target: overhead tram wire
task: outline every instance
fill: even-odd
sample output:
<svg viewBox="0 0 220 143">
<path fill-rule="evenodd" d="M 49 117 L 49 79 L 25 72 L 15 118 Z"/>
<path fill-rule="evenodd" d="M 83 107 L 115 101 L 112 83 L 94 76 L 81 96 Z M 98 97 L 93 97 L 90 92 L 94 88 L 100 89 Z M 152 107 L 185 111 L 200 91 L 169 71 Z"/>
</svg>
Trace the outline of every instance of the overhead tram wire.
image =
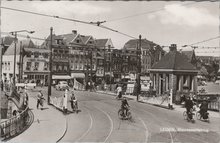
<svg viewBox="0 0 220 143">
<path fill-rule="evenodd" d="M 106 21 L 89 22 L 87 22 L 75 19 L 66 18 L 58 16 L 51 15 L 39 13 L 29 11 L 17 9 L 6 7 L 4 7 L 0 6 L 0 8 L 9 10 L 21 12 L 26 13 L 37 15 L 42 16 L 49 17 L 53 18 L 60 19 L 68 21 L 76 22 L 85 24 L 94 26 L 109 30 L 120 34 L 126 36 L 130 38 L 132 38 L 139 39 L 134 37 L 119 31 L 113 29 L 102 25 L 100 25 L 106 22 Z"/>
<path fill-rule="evenodd" d="M 145 12 L 141 13 L 139 13 L 132 15 L 119 18 L 112 19 L 105 21 L 107 22 L 111 22 L 118 21 L 131 18 L 134 17 L 135 17 L 148 14 L 159 12 L 165 10 L 164 6 L 163 8 L 162 8 L 155 10 Z M 194 4 L 197 2 L 190 2 L 192 3 L 182 4 L 181 5 L 181 6 Z"/>
<path fill-rule="evenodd" d="M 82 20 L 73 19 L 65 18 L 53 15 L 44 14 L 40 13 L 34 12 L 23 10 L 6 7 L 2 7 L 2 5 L 0 8 L 9 10 L 21 12 L 26 13 L 37 15 L 42 16 L 55 18 L 60 19 L 71 21 L 82 23 L 86 24 L 90 24 L 91 26 L 91 23 L 90 22 L 80 21 Z"/>
<path fill-rule="evenodd" d="M 219 39 L 220 37 L 220 36 L 216 36 L 216 37 L 211 38 L 201 41 L 187 45 L 182 46 L 182 47 L 191 46 L 198 44 L 207 42 L 212 40 Z"/>
</svg>

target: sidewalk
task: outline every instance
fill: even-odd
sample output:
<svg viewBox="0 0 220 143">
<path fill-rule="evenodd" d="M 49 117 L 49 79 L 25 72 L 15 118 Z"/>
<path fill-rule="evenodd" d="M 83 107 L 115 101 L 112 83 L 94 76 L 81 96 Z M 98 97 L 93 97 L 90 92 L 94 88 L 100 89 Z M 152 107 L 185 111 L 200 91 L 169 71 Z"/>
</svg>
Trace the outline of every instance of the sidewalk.
<svg viewBox="0 0 220 143">
<path fill-rule="evenodd" d="M 28 143 L 32 142 L 53 143 L 57 142 L 64 134 L 66 131 L 67 125 L 66 118 L 63 114 L 58 111 L 53 107 L 48 105 L 47 104 L 45 101 L 44 105 L 43 110 L 39 109 L 36 108 L 36 102 L 37 102 L 33 95 L 29 95 L 29 106 L 34 115 L 34 120 L 31 126 L 26 130 L 24 132 L 8 141 L 8 142 L 17 143 Z"/>
<path fill-rule="evenodd" d="M 168 104 L 165 100 L 162 104 L 158 101 L 157 100 L 152 98 L 153 99 L 148 100 L 144 100 L 144 98 L 140 97 L 139 100 L 139 102 L 143 103 L 148 104 L 159 107 L 169 109 L 168 106 Z M 186 109 L 181 106 L 183 105 L 179 105 L 173 104 L 174 111 L 180 112 L 183 113 Z M 220 118 L 220 112 L 210 111 L 208 111 L 211 117 Z M 116 94 L 112 92 L 106 91 L 96 91 L 97 93 L 101 93 L 111 95 L 116 96 Z M 122 96 L 132 100 L 136 100 L 137 98 L 136 96 L 128 95 L 124 95 Z"/>
</svg>

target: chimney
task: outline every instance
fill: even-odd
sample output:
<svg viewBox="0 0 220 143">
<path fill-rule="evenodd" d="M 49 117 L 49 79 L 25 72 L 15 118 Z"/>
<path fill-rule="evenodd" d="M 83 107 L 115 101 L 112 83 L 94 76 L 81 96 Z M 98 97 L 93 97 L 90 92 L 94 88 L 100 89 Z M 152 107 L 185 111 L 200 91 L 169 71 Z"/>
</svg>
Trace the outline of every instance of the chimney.
<svg viewBox="0 0 220 143">
<path fill-rule="evenodd" d="M 74 34 L 77 34 L 77 30 L 72 30 L 73 35 Z"/>
<path fill-rule="evenodd" d="M 177 45 L 175 44 L 171 44 L 170 48 L 169 46 L 170 51 L 177 51 Z"/>
</svg>

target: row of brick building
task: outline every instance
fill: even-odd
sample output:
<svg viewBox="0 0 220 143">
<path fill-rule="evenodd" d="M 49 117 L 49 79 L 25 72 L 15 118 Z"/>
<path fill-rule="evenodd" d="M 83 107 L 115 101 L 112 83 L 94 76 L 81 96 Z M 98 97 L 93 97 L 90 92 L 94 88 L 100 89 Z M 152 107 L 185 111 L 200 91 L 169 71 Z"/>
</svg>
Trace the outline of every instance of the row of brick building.
<svg viewBox="0 0 220 143">
<path fill-rule="evenodd" d="M 60 80 L 66 80 L 77 79 L 83 81 L 91 78 L 95 82 L 100 83 L 104 80 L 109 83 L 110 81 L 115 82 L 119 81 L 127 75 L 131 74 L 135 75 L 137 71 L 137 65 L 138 59 L 137 55 L 138 39 L 129 40 L 122 49 L 115 48 L 111 39 L 96 39 L 92 36 L 84 35 L 78 33 L 74 29 L 71 33 L 59 35 L 52 34 L 52 78 L 54 83 Z M 16 43 L 16 80 L 22 82 L 24 79 L 32 82 L 47 84 L 49 71 L 49 55 L 50 51 L 49 49 L 51 36 L 48 36 L 41 46 L 35 45 L 31 39 L 19 40 Z M 141 39 L 141 71 L 143 75 L 149 74 L 149 70 L 154 64 L 158 62 L 165 53 L 160 46 L 146 39 Z M 5 81 L 9 80 L 13 77 L 15 40 L 11 37 L 3 37 L 0 44 L 3 46 L 3 59 L 2 66 L 3 80 Z"/>
</svg>

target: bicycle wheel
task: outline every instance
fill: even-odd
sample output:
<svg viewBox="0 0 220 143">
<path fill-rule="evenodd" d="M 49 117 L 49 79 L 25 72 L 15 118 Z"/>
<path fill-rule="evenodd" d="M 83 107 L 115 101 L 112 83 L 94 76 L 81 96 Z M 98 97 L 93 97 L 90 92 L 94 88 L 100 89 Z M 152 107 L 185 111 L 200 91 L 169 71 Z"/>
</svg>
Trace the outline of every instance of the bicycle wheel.
<svg viewBox="0 0 220 143">
<path fill-rule="evenodd" d="M 118 116 L 120 119 L 124 118 L 123 115 L 123 110 L 121 109 L 120 108 L 118 112 Z"/>
<path fill-rule="evenodd" d="M 201 118 L 201 114 L 198 112 L 200 111 L 196 112 L 196 116 L 198 120 L 199 119 Z"/>
<path fill-rule="evenodd" d="M 128 111 L 127 116 L 128 119 L 131 119 L 132 118 L 131 113 L 132 112 Z"/>
<path fill-rule="evenodd" d="M 183 116 L 186 121 L 187 117 L 187 114 L 185 110 L 183 113 Z"/>
</svg>

